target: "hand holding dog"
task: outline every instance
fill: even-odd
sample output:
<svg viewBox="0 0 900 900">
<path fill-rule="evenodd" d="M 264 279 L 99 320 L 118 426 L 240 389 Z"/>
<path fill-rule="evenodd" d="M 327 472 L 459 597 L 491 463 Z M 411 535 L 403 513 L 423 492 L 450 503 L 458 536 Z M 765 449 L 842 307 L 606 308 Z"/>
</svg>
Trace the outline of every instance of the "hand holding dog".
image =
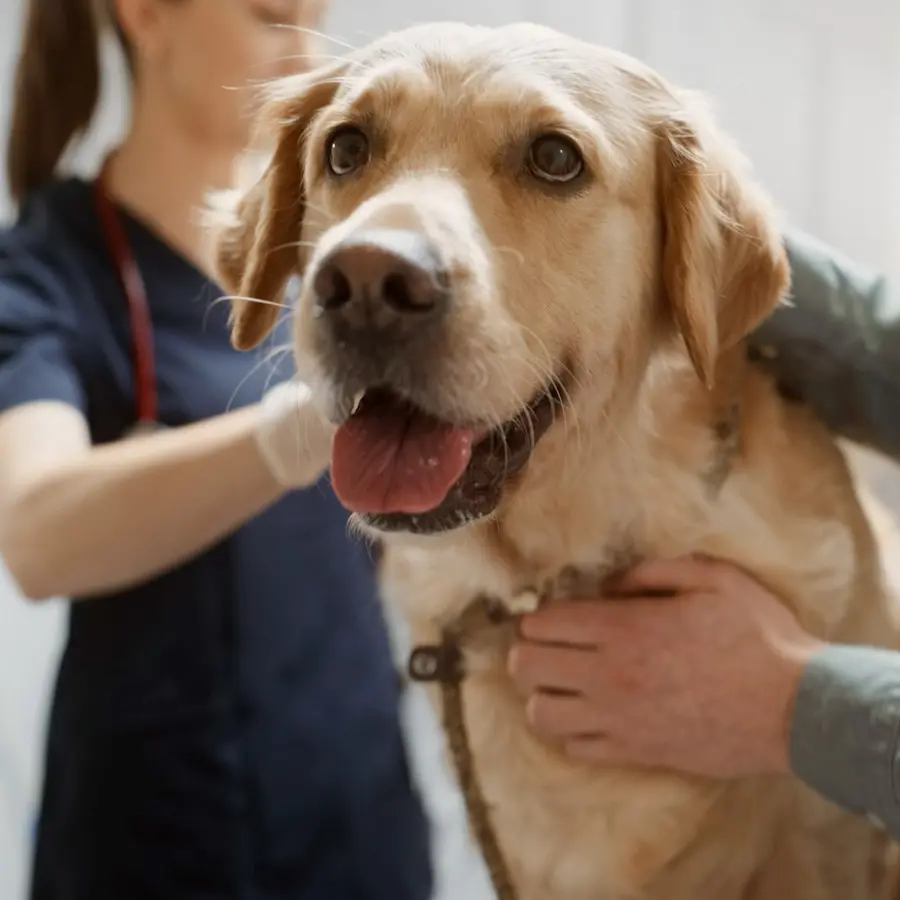
<svg viewBox="0 0 900 900">
<path fill-rule="evenodd" d="M 512 650 L 509 663 L 514 680 L 526 696 L 529 722 L 540 735 L 561 741 L 571 757 L 599 763 L 665 767 L 684 772 L 724 778 L 788 771 L 788 726 L 802 668 L 823 644 L 805 633 L 785 606 L 752 578 L 728 563 L 692 558 L 649 561 L 607 583 L 604 602 L 576 602 L 550 607 L 522 619 L 520 642 Z"/>
</svg>

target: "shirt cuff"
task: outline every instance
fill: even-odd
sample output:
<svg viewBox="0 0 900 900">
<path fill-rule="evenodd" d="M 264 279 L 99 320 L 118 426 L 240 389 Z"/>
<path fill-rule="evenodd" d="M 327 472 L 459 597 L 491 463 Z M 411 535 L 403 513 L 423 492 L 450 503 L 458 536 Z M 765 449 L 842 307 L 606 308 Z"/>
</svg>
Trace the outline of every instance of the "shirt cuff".
<svg viewBox="0 0 900 900">
<path fill-rule="evenodd" d="M 808 664 L 801 678 L 790 727 L 789 744 L 790 765 L 795 775 L 828 799 L 851 811 L 870 814 L 884 821 L 897 820 L 900 813 L 896 791 L 897 743 L 900 726 L 900 654 L 878 648 L 832 645 L 817 653 Z"/>
</svg>

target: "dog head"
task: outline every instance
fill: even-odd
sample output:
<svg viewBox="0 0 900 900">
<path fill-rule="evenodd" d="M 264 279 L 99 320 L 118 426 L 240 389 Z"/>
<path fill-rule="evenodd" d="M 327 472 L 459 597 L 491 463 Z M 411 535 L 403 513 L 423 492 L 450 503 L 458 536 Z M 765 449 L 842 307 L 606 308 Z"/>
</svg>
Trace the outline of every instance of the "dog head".
<svg viewBox="0 0 900 900">
<path fill-rule="evenodd" d="M 239 297 L 233 304 L 233 340 L 241 349 L 257 343 L 276 320 L 278 299 L 292 273 L 304 276 L 293 327 L 298 369 L 315 387 L 338 427 L 331 478 L 341 499 L 375 529 L 432 532 L 455 527 L 493 512 L 547 429 L 568 404 L 577 416 L 609 415 L 633 401 L 653 353 L 681 354 L 707 389 L 715 383 L 718 359 L 775 306 L 787 284 L 787 263 L 767 200 L 746 174 L 743 161 L 694 96 L 681 92 L 631 58 L 532 25 L 491 29 L 439 24 L 396 33 L 324 69 L 277 84 L 264 119 L 276 133 L 276 148 L 265 175 L 242 198 L 219 244 L 222 286 Z"/>
</svg>

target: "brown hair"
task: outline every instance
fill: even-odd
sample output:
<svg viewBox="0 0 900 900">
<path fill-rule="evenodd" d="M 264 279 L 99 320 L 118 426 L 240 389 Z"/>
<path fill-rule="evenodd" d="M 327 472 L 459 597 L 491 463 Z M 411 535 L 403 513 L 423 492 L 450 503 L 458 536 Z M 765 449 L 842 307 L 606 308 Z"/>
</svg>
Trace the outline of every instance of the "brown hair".
<svg viewBox="0 0 900 900">
<path fill-rule="evenodd" d="M 94 0 L 66 0 L 62 4 L 51 0 L 30 0 L 26 14 L 21 46 L 15 74 L 12 116 L 7 148 L 7 175 L 10 194 L 20 204 L 29 192 L 53 176 L 60 159 L 72 140 L 83 133 L 91 123 L 100 96 L 100 25 Z"/>
</svg>

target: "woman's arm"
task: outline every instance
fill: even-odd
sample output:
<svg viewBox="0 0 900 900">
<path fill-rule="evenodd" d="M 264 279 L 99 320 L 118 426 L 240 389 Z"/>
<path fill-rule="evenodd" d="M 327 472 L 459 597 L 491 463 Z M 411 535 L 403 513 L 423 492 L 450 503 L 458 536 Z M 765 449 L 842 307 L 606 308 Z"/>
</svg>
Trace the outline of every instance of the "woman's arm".
<svg viewBox="0 0 900 900">
<path fill-rule="evenodd" d="M 26 403 L 0 415 L 0 553 L 23 592 L 32 599 L 99 594 L 143 580 L 191 557 L 219 539 L 278 497 L 284 484 L 312 484 L 327 464 L 331 433 L 296 384 L 277 387 L 263 404 L 169 431 L 92 448 L 84 418 L 76 408 L 61 402 Z"/>
<path fill-rule="evenodd" d="M 788 232 L 785 239 L 792 270 L 791 304 L 779 308 L 752 336 L 751 343 L 762 363 L 772 371 L 787 394 L 805 400 L 835 433 L 866 445 L 896 459 L 900 459 L 900 291 L 894 291 L 883 276 L 859 266 L 825 244 L 800 232 Z"/>
</svg>

